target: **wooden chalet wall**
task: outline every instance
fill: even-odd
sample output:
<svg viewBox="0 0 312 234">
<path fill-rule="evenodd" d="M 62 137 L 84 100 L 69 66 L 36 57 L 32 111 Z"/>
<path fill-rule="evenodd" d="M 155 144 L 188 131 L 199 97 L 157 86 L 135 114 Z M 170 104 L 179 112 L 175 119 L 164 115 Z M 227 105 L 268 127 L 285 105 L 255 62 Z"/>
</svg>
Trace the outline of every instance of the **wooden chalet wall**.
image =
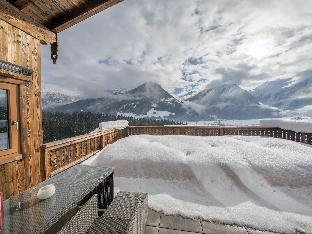
<svg viewBox="0 0 312 234">
<path fill-rule="evenodd" d="M 40 42 L 36 39 L 20 30 L 1 20 L 0 21 L 0 59 L 14 64 L 33 69 L 33 75 L 29 78 L 29 82 L 7 78 L 3 78 L 4 71 L 0 70 L 1 83 L 11 81 L 19 83 L 20 101 L 20 113 L 21 147 L 22 159 L 5 164 L 0 165 L 0 191 L 4 192 L 6 198 L 21 191 L 38 184 L 42 179 L 40 163 L 40 148 L 43 142 L 42 131 L 41 87 L 41 81 L 40 70 L 41 66 L 40 57 Z"/>
</svg>

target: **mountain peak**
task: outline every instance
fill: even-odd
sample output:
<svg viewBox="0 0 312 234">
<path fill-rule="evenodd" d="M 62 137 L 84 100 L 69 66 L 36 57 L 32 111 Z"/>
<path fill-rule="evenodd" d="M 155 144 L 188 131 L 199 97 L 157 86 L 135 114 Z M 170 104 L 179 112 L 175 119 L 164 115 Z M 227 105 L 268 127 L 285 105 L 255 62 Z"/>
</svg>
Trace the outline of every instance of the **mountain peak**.
<svg viewBox="0 0 312 234">
<path fill-rule="evenodd" d="M 191 103 L 191 107 L 195 107 L 197 109 L 193 109 L 199 113 L 199 115 L 203 118 L 208 115 L 217 116 L 220 118 L 233 119 L 241 119 L 258 118 L 269 117 L 277 115 L 272 109 L 263 106 L 247 91 L 243 89 L 237 84 L 222 84 L 217 86 L 212 87 L 208 87 L 189 99 L 186 100 Z"/>
<path fill-rule="evenodd" d="M 232 83 L 227 83 L 229 84 L 225 84 L 215 87 L 218 89 L 230 90 L 231 89 L 240 89 L 242 90 L 242 88 L 240 88 L 240 86 L 236 84 Z"/>
<path fill-rule="evenodd" d="M 160 84 L 156 83 L 158 82 L 149 81 L 144 83 L 140 86 L 143 86 L 147 88 L 154 88 L 163 89 Z"/>
<path fill-rule="evenodd" d="M 145 85 L 155 85 L 160 86 L 159 83 L 152 81 L 148 81 L 142 84 Z"/>
<path fill-rule="evenodd" d="M 227 103 L 229 102 L 233 104 L 235 102 L 249 103 L 258 104 L 257 100 L 248 92 L 245 90 L 241 88 L 236 84 L 223 84 L 218 86 L 212 87 L 214 88 L 209 87 L 203 90 L 194 96 L 187 100 L 192 101 L 203 104 L 203 102 L 206 106 L 210 105 L 214 105 L 216 103 Z"/>
<path fill-rule="evenodd" d="M 133 90 L 128 91 L 128 93 L 137 97 L 145 97 L 149 99 L 158 99 L 156 100 L 172 98 L 173 97 L 158 84 L 159 83 L 153 82 L 146 82 L 136 88 L 132 89 Z"/>
</svg>

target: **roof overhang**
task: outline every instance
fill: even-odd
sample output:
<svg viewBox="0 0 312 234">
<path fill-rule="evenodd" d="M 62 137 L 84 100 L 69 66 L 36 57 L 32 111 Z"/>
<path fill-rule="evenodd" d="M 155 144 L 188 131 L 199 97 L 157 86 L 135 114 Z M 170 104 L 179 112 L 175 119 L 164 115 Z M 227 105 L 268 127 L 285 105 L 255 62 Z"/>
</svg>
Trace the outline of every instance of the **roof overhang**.
<svg viewBox="0 0 312 234">
<path fill-rule="evenodd" d="M 56 33 L 60 32 L 104 10 L 122 1 L 123 0 L 48 0 L 50 1 L 42 0 L 0 0 L 0 19 L 5 21 L 36 38 L 42 42 L 51 44 L 56 42 Z"/>
<path fill-rule="evenodd" d="M 41 43 L 54 43 L 56 40 L 56 34 L 54 33 L 50 30 L 41 25 L 36 24 L 34 21 L 18 9 L 10 4 L 6 1 L 4 0 L 0 0 L 0 19 L 12 25 L 37 39 L 41 41 Z"/>
<path fill-rule="evenodd" d="M 48 28 L 52 31 L 57 33 L 62 31 L 98 13 L 109 8 L 110 7 L 122 1 L 123 0 L 94 0 L 92 1 L 88 1 L 88 3 L 83 4 L 79 7 L 74 9 L 66 14 L 60 15 L 58 15 L 52 18 L 45 24 L 47 28 Z"/>
</svg>

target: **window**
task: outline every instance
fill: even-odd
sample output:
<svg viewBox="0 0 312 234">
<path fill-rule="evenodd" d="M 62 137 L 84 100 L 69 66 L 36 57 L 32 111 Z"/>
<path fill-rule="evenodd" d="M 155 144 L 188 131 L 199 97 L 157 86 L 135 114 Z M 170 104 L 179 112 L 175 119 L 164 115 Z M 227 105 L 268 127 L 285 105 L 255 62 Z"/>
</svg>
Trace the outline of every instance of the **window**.
<svg viewBox="0 0 312 234">
<path fill-rule="evenodd" d="M 18 108 L 19 104 L 18 99 L 18 86 L 13 84 L 0 83 L 0 164 L 12 161 L 18 156 L 19 152 L 19 129 Z"/>
</svg>

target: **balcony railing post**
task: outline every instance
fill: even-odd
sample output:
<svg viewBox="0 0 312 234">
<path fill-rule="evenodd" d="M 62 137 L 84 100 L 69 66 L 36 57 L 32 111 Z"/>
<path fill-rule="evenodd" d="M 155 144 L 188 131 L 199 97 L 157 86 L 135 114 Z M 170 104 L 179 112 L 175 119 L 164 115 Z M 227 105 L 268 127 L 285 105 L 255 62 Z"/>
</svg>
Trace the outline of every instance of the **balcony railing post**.
<svg viewBox="0 0 312 234">
<path fill-rule="evenodd" d="M 282 138 L 282 130 L 281 129 L 277 129 L 277 138 Z"/>
<path fill-rule="evenodd" d="M 49 150 L 48 150 L 44 147 L 42 147 L 42 151 L 43 161 L 44 162 L 43 165 L 42 172 L 44 173 L 43 176 L 43 180 L 44 180 L 50 177 L 51 175 L 51 159 L 49 154 Z"/>
<path fill-rule="evenodd" d="M 219 135 L 222 136 L 224 135 L 224 132 L 222 127 L 220 127 L 219 131 Z"/>
<path fill-rule="evenodd" d="M 102 134 L 100 137 L 100 147 L 102 150 L 105 146 L 105 136 L 104 135 L 106 134 Z"/>
<path fill-rule="evenodd" d="M 307 134 L 307 143 L 311 145 L 312 145 L 312 133 L 308 133 L 310 134 Z"/>
</svg>

